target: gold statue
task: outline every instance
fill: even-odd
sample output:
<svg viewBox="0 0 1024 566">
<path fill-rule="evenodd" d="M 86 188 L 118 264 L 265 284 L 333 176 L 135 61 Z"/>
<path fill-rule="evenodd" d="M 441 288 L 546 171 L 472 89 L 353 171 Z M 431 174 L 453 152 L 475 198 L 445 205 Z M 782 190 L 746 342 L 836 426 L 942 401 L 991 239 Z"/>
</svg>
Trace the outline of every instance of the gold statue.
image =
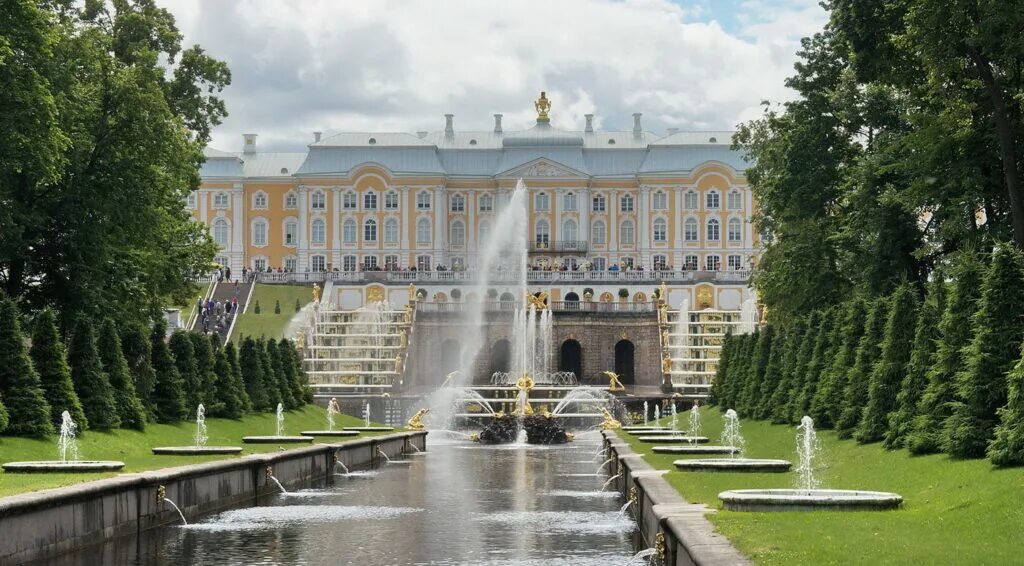
<svg viewBox="0 0 1024 566">
<path fill-rule="evenodd" d="M 603 416 L 603 420 L 600 427 L 604 430 L 608 430 L 617 429 L 621 428 L 621 422 L 615 419 L 612 415 L 607 408 L 602 408 L 601 412 Z"/>
<path fill-rule="evenodd" d="M 662 304 L 667 304 L 668 289 L 666 284 L 663 280 L 659 288 L 659 299 Z"/>
<path fill-rule="evenodd" d="M 473 442 L 479 442 L 479 435 L 478 433 L 474 433 L 470 435 L 469 439 Z"/>
<path fill-rule="evenodd" d="M 534 413 L 533 409 L 528 400 L 529 396 L 529 391 L 533 389 L 536 383 L 528 373 L 524 373 L 516 382 L 516 387 L 520 392 L 521 400 L 521 407 L 517 408 L 513 413 L 514 415 L 527 416 L 531 415 Z"/>
<path fill-rule="evenodd" d="M 395 358 L 394 363 L 395 361 L 395 372 L 401 374 L 403 371 L 402 355 L 400 352 Z"/>
<path fill-rule="evenodd" d="M 422 423 L 422 419 L 429 411 L 429 409 L 423 408 L 418 411 L 413 417 L 408 420 L 407 424 L 407 428 L 418 431 L 424 430 L 426 426 Z"/>
<path fill-rule="evenodd" d="M 608 387 L 609 391 L 624 391 L 625 387 L 624 386 L 619 379 L 620 376 L 614 372 L 610 371 L 604 371 L 603 374 L 609 378 L 610 382 Z"/>
<path fill-rule="evenodd" d="M 318 302 L 320 301 L 321 291 L 320 287 L 318 283 L 314 283 L 313 288 L 313 300 L 314 302 Z"/>
<path fill-rule="evenodd" d="M 664 374 L 670 374 L 672 367 L 672 360 L 668 357 L 664 357 L 662 361 L 662 370 Z"/>
<path fill-rule="evenodd" d="M 533 306 L 538 311 L 542 311 L 547 309 L 546 299 L 549 297 L 548 293 L 541 291 L 535 295 L 530 293 L 529 291 L 526 291 L 526 296 L 527 306 Z"/>
<path fill-rule="evenodd" d="M 551 101 L 546 97 L 546 93 L 542 91 L 539 99 L 535 101 L 535 108 L 538 114 L 537 118 L 537 122 L 543 122 L 545 123 L 550 121 L 548 114 L 551 108 Z"/>
<path fill-rule="evenodd" d="M 670 338 L 668 330 L 663 330 L 662 333 L 662 341 L 664 346 L 667 347 L 670 345 Z"/>
<path fill-rule="evenodd" d="M 409 301 L 410 304 L 416 301 L 416 286 L 410 282 L 408 289 Z"/>
</svg>

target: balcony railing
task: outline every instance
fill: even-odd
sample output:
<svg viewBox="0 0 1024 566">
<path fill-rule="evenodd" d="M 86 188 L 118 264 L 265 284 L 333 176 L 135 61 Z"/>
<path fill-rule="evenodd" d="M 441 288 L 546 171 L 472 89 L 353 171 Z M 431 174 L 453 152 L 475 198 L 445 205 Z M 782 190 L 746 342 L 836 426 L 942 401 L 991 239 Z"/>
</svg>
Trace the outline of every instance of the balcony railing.
<svg viewBox="0 0 1024 566">
<path fill-rule="evenodd" d="M 638 270 L 634 271 L 526 271 L 526 282 L 530 284 L 549 283 L 697 283 L 701 282 L 742 283 L 749 281 L 751 270 L 703 271 L 684 271 Z M 399 284 L 420 283 L 474 283 L 479 281 L 481 273 L 473 271 L 332 271 L 330 272 L 282 273 L 270 272 L 256 274 L 258 282 L 271 284 L 322 283 L 329 281 L 345 283 L 369 283 L 373 282 Z M 522 272 L 508 271 L 495 271 L 487 278 L 494 283 L 516 283 L 522 280 Z"/>
<path fill-rule="evenodd" d="M 647 313 L 654 312 L 657 308 L 656 302 L 620 302 L 554 301 L 548 304 L 551 310 L 557 312 L 592 312 L 615 313 Z M 474 302 L 419 302 L 416 309 L 420 312 L 455 312 L 459 313 L 477 308 L 480 303 Z M 511 312 L 523 307 L 520 301 L 489 301 L 483 303 L 483 311 L 488 312 Z"/>
<path fill-rule="evenodd" d="M 583 240 L 559 240 L 547 242 L 535 241 L 530 243 L 530 251 L 535 252 L 579 252 L 584 253 L 588 251 L 588 242 Z"/>
</svg>

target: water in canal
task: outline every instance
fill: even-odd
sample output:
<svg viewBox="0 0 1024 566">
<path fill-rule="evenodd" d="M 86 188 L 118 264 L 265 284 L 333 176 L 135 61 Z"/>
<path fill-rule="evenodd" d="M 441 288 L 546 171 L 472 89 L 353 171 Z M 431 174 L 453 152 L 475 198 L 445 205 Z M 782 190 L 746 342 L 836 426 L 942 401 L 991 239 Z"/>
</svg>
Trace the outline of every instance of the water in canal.
<svg viewBox="0 0 1024 566">
<path fill-rule="evenodd" d="M 599 436 L 591 433 L 571 444 L 553 447 L 529 446 L 482 446 L 466 442 L 445 442 L 430 438 L 428 453 L 370 471 L 354 471 L 348 476 L 336 476 L 334 485 L 319 489 L 308 489 L 262 501 L 260 506 L 232 510 L 198 519 L 190 526 L 159 529 L 139 540 L 120 541 L 75 557 L 79 563 L 210 564 L 493 565 L 623 565 L 632 558 L 635 524 L 630 516 L 619 513 L 624 501 L 614 491 L 600 491 L 608 475 L 595 473 L 603 458 L 595 459 Z"/>
</svg>

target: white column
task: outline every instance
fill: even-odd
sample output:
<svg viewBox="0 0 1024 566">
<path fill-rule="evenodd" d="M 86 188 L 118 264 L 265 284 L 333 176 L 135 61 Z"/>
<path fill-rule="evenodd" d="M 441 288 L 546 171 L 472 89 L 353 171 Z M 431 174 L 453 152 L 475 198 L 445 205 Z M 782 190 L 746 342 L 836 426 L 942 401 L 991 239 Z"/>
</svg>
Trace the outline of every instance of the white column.
<svg viewBox="0 0 1024 566">
<path fill-rule="evenodd" d="M 407 267 L 414 264 L 408 263 L 409 259 L 409 222 L 416 217 L 415 210 L 409 200 L 409 187 L 402 187 L 397 191 L 400 195 L 398 203 L 398 218 L 399 228 L 402 232 L 402 254 L 406 258 L 400 261 Z"/>
<path fill-rule="evenodd" d="M 754 228 L 752 220 L 753 212 L 753 197 L 749 185 L 740 188 L 743 194 L 744 210 L 741 212 L 744 224 L 744 238 L 743 247 L 752 249 L 754 242 L 753 232 Z"/>
<path fill-rule="evenodd" d="M 448 223 L 448 202 L 447 193 L 443 186 L 438 186 L 433 190 L 435 208 L 434 213 L 435 226 L 434 235 L 434 263 L 446 263 Z"/>
<path fill-rule="evenodd" d="M 618 190 L 614 189 L 610 191 L 607 203 L 609 214 L 609 223 L 607 231 L 608 251 L 617 258 L 619 250 L 618 245 L 618 223 L 619 197 Z M 613 263 L 618 263 L 616 259 Z"/>
<path fill-rule="evenodd" d="M 332 196 L 330 208 L 328 207 L 327 214 L 332 226 L 332 234 L 330 258 L 329 260 L 332 264 L 332 267 L 341 267 L 341 239 L 340 212 L 342 205 L 342 187 L 336 186 L 331 189 Z"/>
<path fill-rule="evenodd" d="M 578 195 L 577 204 L 579 212 L 579 220 L 578 239 L 583 242 L 587 242 L 589 253 L 590 231 L 590 214 L 591 206 L 589 188 L 584 188 L 579 191 Z"/>
<path fill-rule="evenodd" d="M 475 191 L 467 191 L 465 199 L 467 210 L 466 243 L 466 266 L 469 267 L 471 263 L 475 264 L 475 260 L 471 261 L 470 257 L 474 256 L 477 249 L 477 240 L 475 216 L 477 207 L 477 199 L 478 193 Z"/>
<path fill-rule="evenodd" d="M 245 253 L 246 247 L 246 224 L 244 210 L 245 202 L 243 188 L 241 183 L 236 183 L 231 192 L 232 214 L 232 243 L 231 247 L 233 263 L 237 264 L 231 269 L 241 274 L 241 269 L 246 263 L 247 258 Z"/>
<path fill-rule="evenodd" d="M 683 224 L 685 220 L 683 206 L 683 196 L 685 189 L 682 187 L 675 187 L 673 195 L 674 205 L 673 215 L 674 223 L 674 230 L 672 247 L 673 251 L 673 265 L 679 270 L 683 264 L 683 254 L 682 250 L 684 246 L 683 237 Z"/>
<path fill-rule="evenodd" d="M 638 230 L 639 234 L 638 243 L 638 262 L 646 268 L 651 267 L 648 261 L 651 243 L 650 230 L 650 210 L 649 201 L 652 190 L 650 186 L 640 185 L 637 201 Z"/>
<path fill-rule="evenodd" d="M 299 186 L 297 193 L 298 219 L 298 238 L 296 272 L 303 272 L 309 267 L 309 237 L 308 186 Z"/>
</svg>

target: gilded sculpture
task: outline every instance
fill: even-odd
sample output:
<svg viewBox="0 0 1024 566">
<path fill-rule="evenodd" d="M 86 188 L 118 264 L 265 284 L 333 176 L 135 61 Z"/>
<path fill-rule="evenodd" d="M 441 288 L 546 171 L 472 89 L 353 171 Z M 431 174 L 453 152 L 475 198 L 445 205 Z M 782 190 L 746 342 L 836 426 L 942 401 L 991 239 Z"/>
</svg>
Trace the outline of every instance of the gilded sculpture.
<svg viewBox="0 0 1024 566">
<path fill-rule="evenodd" d="M 537 118 L 537 122 L 549 122 L 550 120 L 548 113 L 551 107 L 551 101 L 546 96 L 546 94 L 543 90 L 540 95 L 540 98 L 535 101 L 535 108 L 538 114 Z"/>
<path fill-rule="evenodd" d="M 604 430 L 608 430 L 617 429 L 621 428 L 621 422 L 615 419 L 612 415 L 607 408 L 601 408 L 601 412 L 603 417 L 603 420 L 600 426 Z"/>
<path fill-rule="evenodd" d="M 547 309 L 546 299 L 549 297 L 548 293 L 541 291 L 535 295 L 526 290 L 526 296 L 527 306 L 533 306 L 538 311 L 542 311 Z"/>
<path fill-rule="evenodd" d="M 407 424 L 407 428 L 414 430 L 420 431 L 425 429 L 425 425 L 423 424 L 422 419 L 429 411 L 429 409 L 425 408 L 421 409 L 408 420 Z"/>
<path fill-rule="evenodd" d="M 609 384 L 608 391 L 624 391 L 625 389 L 624 385 L 620 382 L 620 376 L 614 372 L 610 371 L 604 371 L 603 374 L 609 378 Z"/>
</svg>

